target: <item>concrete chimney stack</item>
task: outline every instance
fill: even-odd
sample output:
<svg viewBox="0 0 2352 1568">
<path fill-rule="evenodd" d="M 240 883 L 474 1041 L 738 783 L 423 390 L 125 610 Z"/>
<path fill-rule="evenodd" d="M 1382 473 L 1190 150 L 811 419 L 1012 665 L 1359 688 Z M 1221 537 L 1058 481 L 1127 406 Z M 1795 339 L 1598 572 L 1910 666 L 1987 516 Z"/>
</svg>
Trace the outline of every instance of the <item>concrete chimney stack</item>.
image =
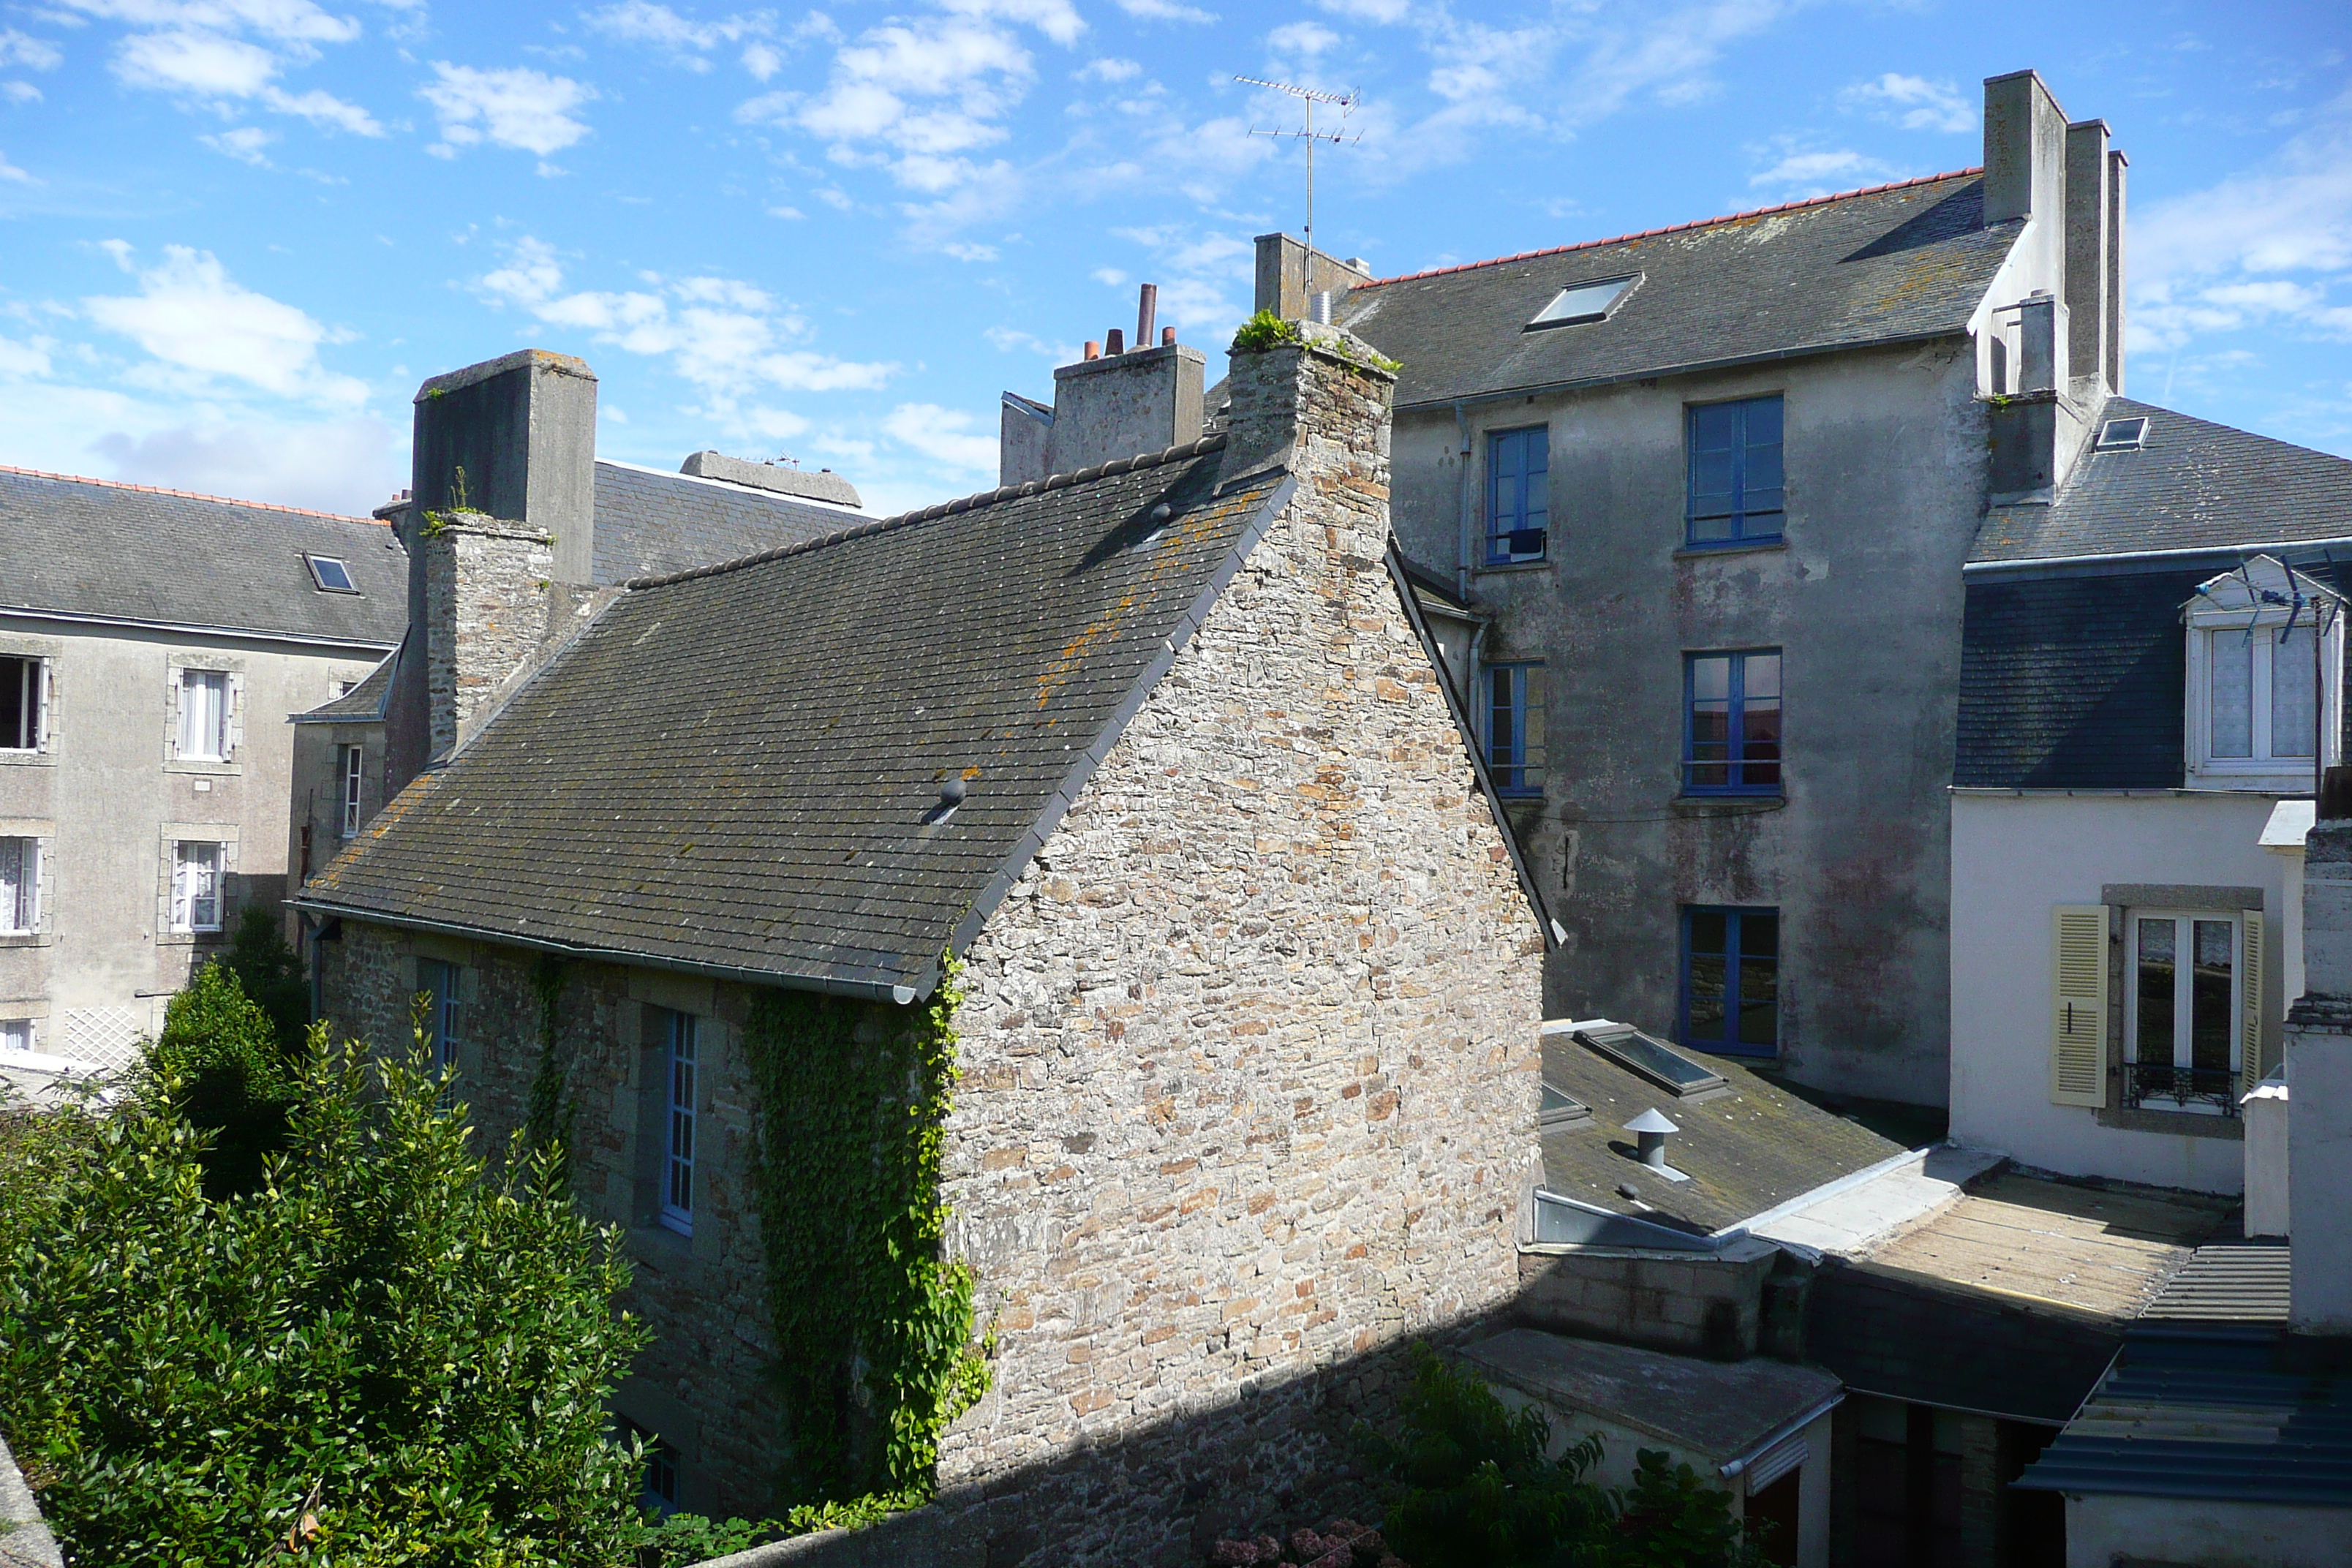
<svg viewBox="0 0 2352 1568">
<path fill-rule="evenodd" d="M 1014 485 L 1191 442 L 1200 436 L 1204 417 L 1205 355 L 1177 342 L 1173 327 L 1160 329 L 1158 347 L 1149 341 L 1157 325 L 1157 289 L 1146 283 L 1139 293 L 1136 341 L 1130 348 L 1121 328 L 1109 328 L 1106 351 L 1098 356 L 1090 340 L 1080 361 L 1056 369 L 1055 401 L 1050 406 L 1009 392 L 1003 395 L 999 484 Z"/>
<path fill-rule="evenodd" d="M 2352 1226 L 2344 1217 L 2352 1212 L 2352 769 L 2329 768 L 2316 819 L 2305 841 L 2304 932 L 2305 990 L 2289 1011 L 2286 1031 L 2289 1231 L 2291 1236 L 2291 1328 L 2299 1334 L 2352 1337 Z"/>
</svg>

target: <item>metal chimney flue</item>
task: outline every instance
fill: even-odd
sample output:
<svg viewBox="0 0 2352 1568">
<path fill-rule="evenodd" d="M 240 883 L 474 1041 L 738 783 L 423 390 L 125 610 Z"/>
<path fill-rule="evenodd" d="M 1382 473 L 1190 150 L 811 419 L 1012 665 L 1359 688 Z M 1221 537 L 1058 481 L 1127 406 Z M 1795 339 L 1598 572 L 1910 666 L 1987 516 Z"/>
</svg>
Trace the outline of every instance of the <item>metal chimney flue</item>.
<svg viewBox="0 0 2352 1568">
<path fill-rule="evenodd" d="M 1680 1129 L 1653 1107 L 1624 1126 L 1636 1135 L 1639 1160 L 1645 1165 L 1662 1172 L 1668 1169 L 1665 1154 L 1666 1138 Z"/>
<path fill-rule="evenodd" d="M 1156 329 L 1157 300 L 1158 291 L 1156 284 L 1147 282 L 1139 285 L 1137 326 L 1134 342 L 1139 350 L 1149 347 L 1153 340 Z"/>
</svg>

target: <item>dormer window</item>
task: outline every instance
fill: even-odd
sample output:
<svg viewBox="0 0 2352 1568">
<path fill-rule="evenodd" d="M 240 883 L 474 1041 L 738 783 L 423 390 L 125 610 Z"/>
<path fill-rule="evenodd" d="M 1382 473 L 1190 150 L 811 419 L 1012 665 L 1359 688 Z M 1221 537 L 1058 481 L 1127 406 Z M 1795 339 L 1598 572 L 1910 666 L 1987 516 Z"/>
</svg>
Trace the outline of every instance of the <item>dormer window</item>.
<svg viewBox="0 0 2352 1568">
<path fill-rule="evenodd" d="M 2103 422 L 2095 442 L 2095 450 L 2137 449 L 2144 446 L 2148 422 L 2143 416 L 2111 419 Z"/>
<path fill-rule="evenodd" d="M 2184 608 L 2188 642 L 2188 784 L 2191 787 L 2310 793 L 2315 785 L 2315 766 L 2336 763 L 2340 750 L 2344 601 L 2333 589 L 2266 556 L 2258 556 L 2239 569 L 2209 579 Z"/>
<path fill-rule="evenodd" d="M 1531 331 L 1602 321 L 1641 279 L 1639 274 L 1570 285 L 1560 290 L 1522 330 Z"/>
</svg>

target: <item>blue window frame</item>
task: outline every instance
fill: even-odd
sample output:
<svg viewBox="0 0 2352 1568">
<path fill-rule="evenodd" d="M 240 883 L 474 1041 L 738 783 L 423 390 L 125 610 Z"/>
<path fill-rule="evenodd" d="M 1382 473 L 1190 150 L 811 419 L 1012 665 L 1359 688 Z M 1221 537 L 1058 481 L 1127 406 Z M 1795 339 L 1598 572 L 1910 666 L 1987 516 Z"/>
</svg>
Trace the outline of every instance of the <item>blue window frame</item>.
<svg viewBox="0 0 2352 1568">
<path fill-rule="evenodd" d="M 1487 454 L 1487 565 L 1543 560 L 1548 538 L 1548 427 L 1538 426 L 1489 434 Z"/>
<path fill-rule="evenodd" d="M 1781 658 L 1778 649 L 1685 655 L 1685 708 L 1684 794 L 1777 795 L 1782 790 Z"/>
<path fill-rule="evenodd" d="M 682 1235 L 692 1235 L 697 1121 L 698 1020 L 693 1015 L 670 1014 L 667 1058 L 667 1135 L 660 1216 L 663 1226 Z"/>
<path fill-rule="evenodd" d="M 1729 1054 L 1770 1056 L 1777 1053 L 1779 911 L 1775 909 L 1693 906 L 1684 908 L 1678 1042 L 1688 1047 Z"/>
<path fill-rule="evenodd" d="M 1495 664 L 1487 667 L 1486 761 L 1498 793 L 1506 795 L 1538 796 L 1543 793 L 1545 731 L 1544 666 L 1539 663 Z"/>
<path fill-rule="evenodd" d="M 459 1040 L 460 967 L 442 961 L 419 960 L 419 989 L 429 997 L 425 1021 L 428 1038 L 436 1065 L 446 1070 L 456 1066 Z"/>
<path fill-rule="evenodd" d="M 1782 398 L 1776 396 L 1696 406 L 1687 409 L 1688 501 L 1687 542 L 1694 547 L 1719 547 L 1780 539 L 1783 524 Z"/>
</svg>

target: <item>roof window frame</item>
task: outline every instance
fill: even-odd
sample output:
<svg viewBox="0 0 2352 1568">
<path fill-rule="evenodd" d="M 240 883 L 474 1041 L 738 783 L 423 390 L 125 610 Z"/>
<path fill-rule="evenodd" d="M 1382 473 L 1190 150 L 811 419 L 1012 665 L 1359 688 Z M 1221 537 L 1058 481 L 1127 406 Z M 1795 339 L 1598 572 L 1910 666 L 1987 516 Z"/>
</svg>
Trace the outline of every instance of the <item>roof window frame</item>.
<svg viewBox="0 0 2352 1568">
<path fill-rule="evenodd" d="M 1727 1077 L 1696 1060 L 1686 1049 L 1632 1025 L 1607 1018 L 1574 1022 L 1560 1031 L 1605 1059 L 1683 1102 L 1701 1102 L 1736 1092 Z M 1638 1053 L 1620 1048 L 1630 1037 L 1684 1064 L 1696 1076 L 1687 1083 L 1680 1082 L 1645 1064 Z"/>
<path fill-rule="evenodd" d="M 2093 447 L 2095 451 L 2141 450 L 2146 445 L 2149 421 L 2145 416 L 2110 417 L 2102 421 Z M 2120 426 L 2133 426 L 2128 437 L 2116 434 Z"/>
<path fill-rule="evenodd" d="M 348 561 L 344 558 L 305 552 L 302 557 L 318 591 L 358 596 L 362 592 L 351 572 Z M 321 566 L 331 566 L 343 581 L 340 586 L 329 581 Z"/>
<path fill-rule="evenodd" d="M 1558 286 L 1549 301 L 1521 329 L 1523 332 L 1545 331 L 1575 325 L 1595 323 L 1608 319 L 1640 288 L 1646 275 L 1639 269 L 1632 273 L 1583 280 Z M 1612 286 L 1618 286 L 1598 310 L 1546 319 L 1571 295 Z"/>
</svg>

